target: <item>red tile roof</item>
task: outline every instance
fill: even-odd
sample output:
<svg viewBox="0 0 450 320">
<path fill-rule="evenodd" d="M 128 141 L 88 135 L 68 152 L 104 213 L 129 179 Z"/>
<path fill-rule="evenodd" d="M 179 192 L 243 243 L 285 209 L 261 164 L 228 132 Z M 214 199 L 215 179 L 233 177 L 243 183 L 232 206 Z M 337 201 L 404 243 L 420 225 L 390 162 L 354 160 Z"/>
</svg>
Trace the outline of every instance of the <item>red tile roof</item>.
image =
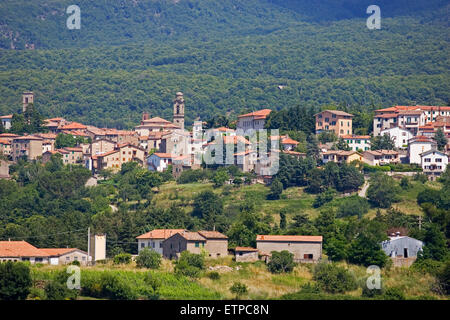
<svg viewBox="0 0 450 320">
<path fill-rule="evenodd" d="M 35 247 L 27 242 L 23 241 L 0 241 L 0 257 L 48 257 L 49 254 Z"/>
<path fill-rule="evenodd" d="M 172 154 L 168 153 L 154 153 L 152 154 L 161 158 L 172 158 L 173 156 Z"/>
<path fill-rule="evenodd" d="M 183 232 L 185 230 L 183 229 L 155 229 L 151 231 L 136 237 L 138 239 L 166 239 L 177 233 Z"/>
<path fill-rule="evenodd" d="M 280 142 L 283 144 L 289 144 L 298 145 L 299 143 L 299 142 L 294 140 L 290 138 L 285 138 Z"/>
<path fill-rule="evenodd" d="M 42 248 L 40 250 L 46 253 L 50 256 L 59 256 L 75 251 L 80 251 L 86 254 L 88 253 L 76 248 Z"/>
<path fill-rule="evenodd" d="M 80 123 L 74 122 L 71 123 L 66 125 L 61 128 L 63 130 L 70 130 L 83 129 L 87 129 L 87 126 L 84 125 Z"/>
<path fill-rule="evenodd" d="M 238 116 L 238 118 L 247 117 L 252 117 L 252 116 L 258 119 L 264 119 L 273 111 L 270 109 L 264 109 L 257 111 L 241 115 Z"/>
<path fill-rule="evenodd" d="M 206 241 L 206 239 L 197 232 L 190 232 L 184 231 L 179 233 L 182 237 L 189 241 Z"/>
<path fill-rule="evenodd" d="M 322 242 L 322 236 L 311 236 L 289 235 L 257 235 L 256 241 L 262 241 L 283 242 Z"/>
<path fill-rule="evenodd" d="M 13 117 L 13 115 L 12 114 L 8 115 L 0 116 L 0 119 L 9 119 Z"/>
<path fill-rule="evenodd" d="M 227 239 L 229 238 L 225 235 L 217 231 L 198 231 L 198 233 L 202 236 L 207 239 Z"/>
</svg>

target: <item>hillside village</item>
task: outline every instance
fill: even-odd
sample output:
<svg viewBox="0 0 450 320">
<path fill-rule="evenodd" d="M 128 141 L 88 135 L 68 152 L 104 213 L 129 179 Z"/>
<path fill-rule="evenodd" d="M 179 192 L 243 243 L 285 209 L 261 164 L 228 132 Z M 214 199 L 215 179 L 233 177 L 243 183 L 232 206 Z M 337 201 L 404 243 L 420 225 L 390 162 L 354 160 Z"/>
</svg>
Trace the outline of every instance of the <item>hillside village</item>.
<svg viewBox="0 0 450 320">
<path fill-rule="evenodd" d="M 194 121 L 191 132 L 185 129 L 185 101 L 182 93 L 178 92 L 173 102 L 173 122 L 157 117 L 151 117 L 145 112 L 140 123 L 131 130 L 99 128 L 58 117 L 43 120 L 40 132 L 18 135 L 10 132 L 14 115 L 1 116 L 3 131 L 0 135 L 0 147 L 3 154 L 0 173 L 2 179 L 13 179 L 8 168 L 21 163 L 52 163 L 59 158 L 65 166 L 79 166 L 90 172 L 86 187 L 104 183 L 107 175 L 120 175 L 124 168 L 133 163 L 142 170 L 156 174 L 168 173 L 175 180 L 187 173 L 208 170 L 208 166 L 219 172 L 218 168 L 234 166 L 243 174 L 246 185 L 266 185 L 273 191 L 280 182 L 289 185 L 294 176 L 285 177 L 286 161 L 298 161 L 296 165 L 305 164 L 310 167 L 309 188 L 319 194 L 315 201 L 319 207 L 331 199 L 325 200 L 330 189 L 322 185 L 325 178 L 314 178 L 314 172 L 329 172 L 332 162 L 341 170 L 342 180 L 349 178 L 341 187 L 337 178 L 330 182 L 344 197 L 355 199 L 352 193 L 356 192 L 364 198 L 368 185 L 361 172 L 371 172 L 386 168 L 405 176 L 421 173 L 431 182 L 437 181 L 447 170 L 450 151 L 450 106 L 399 106 L 376 110 L 373 120 L 373 135 L 353 135 L 353 115 L 343 111 L 326 109 L 314 115 L 316 138 L 325 135 L 334 136 L 327 142 L 317 142 L 315 155 L 298 150 L 299 142 L 285 133 L 267 136 L 270 148 L 262 148 L 252 135 L 252 130 L 264 130 L 272 110 L 264 109 L 240 115 L 231 127 L 205 128 L 206 121 Z M 215 229 L 223 230 L 219 220 L 203 224 L 208 229 L 172 228 L 145 227 L 148 231 L 137 236 L 125 246 L 138 249 L 132 258 L 137 261 L 143 252 L 149 250 L 170 261 L 183 259 L 185 253 L 204 255 L 211 260 L 223 261 L 231 257 L 237 263 L 263 263 L 268 265 L 285 251 L 295 264 L 317 264 L 330 258 L 356 260 L 352 253 L 341 255 L 333 251 L 330 241 L 337 241 L 300 214 L 292 218 L 294 227 L 286 232 L 286 213 L 281 209 L 279 226 L 269 229 L 262 227 L 250 235 L 232 227 L 226 233 Z M 94 234 L 86 251 L 76 248 L 39 248 L 23 240 L 11 239 L 0 241 L 0 261 L 27 261 L 33 264 L 63 265 L 75 263 L 87 266 L 103 263 L 107 257 L 112 257 L 106 234 Z M 384 252 L 379 261 L 384 265 L 388 257 L 394 267 L 411 267 L 418 258 L 427 244 L 411 236 L 402 228 L 383 229 L 383 241 L 370 239 Z M 31 92 L 24 92 L 22 114 L 33 113 L 35 95 Z M 210 165 L 204 159 L 220 153 L 232 162 L 217 161 Z M 224 185 L 236 185 L 239 181 L 227 176 Z M 214 192 L 201 194 L 209 201 L 214 201 Z M 60 146 L 68 136 L 75 145 Z M 321 213 L 318 219 L 326 219 L 327 213 Z M 271 170 L 279 165 L 280 174 Z M 245 217 L 246 208 L 244 203 L 242 211 Z M 328 256 L 324 260 L 324 246 Z M 315 156 L 317 161 L 308 163 Z M 241 232 L 246 238 L 239 239 Z M 419 232 L 422 221 L 419 217 Z M 444 139 L 435 138 L 443 134 Z"/>
<path fill-rule="evenodd" d="M 117 172 L 124 163 L 135 161 L 149 170 L 161 172 L 171 168 L 174 177 L 178 177 L 184 169 L 200 169 L 204 155 L 216 147 L 216 138 L 221 139 L 220 145 L 233 145 L 232 149 L 226 149 L 225 156 L 229 157 L 226 151 L 233 150 L 233 163 L 226 163 L 237 165 L 242 172 L 254 172 L 258 181 L 269 182 L 271 176 L 266 169 L 272 165 L 267 159 L 275 159 L 279 152 L 300 158 L 305 157 L 305 153 L 295 151 L 299 142 L 286 135 L 269 137 L 274 145 L 264 154 L 258 151 L 258 144 L 249 140 L 249 130 L 260 130 L 265 128 L 266 119 L 271 113 L 270 109 L 260 110 L 238 116 L 236 123 L 236 130 L 224 127 L 204 129 L 205 122 L 200 120 L 193 122 L 192 131 L 187 131 L 184 124 L 185 104 L 183 94 L 178 92 L 173 102 L 173 122 L 157 117 L 150 118 L 147 112 L 143 113 L 141 123 L 131 131 L 95 127 L 60 118 L 45 119 L 43 125 L 46 132 L 38 132 L 21 136 L 7 132 L 11 127 L 13 115 L 5 115 L 0 117 L 5 132 L 0 134 L 0 149 L 9 161 L 15 162 L 19 159 L 49 161 L 52 155 L 59 154 L 65 164 L 79 164 L 91 170 L 94 176 L 106 169 Z M 398 163 L 418 165 L 430 179 L 436 179 L 446 170 L 450 148 L 450 107 L 440 106 L 396 106 L 389 108 L 376 110 L 373 120 L 374 135 L 354 135 L 352 128 L 352 114 L 337 110 L 325 110 L 315 115 L 315 133 L 330 132 L 347 144 L 347 150 L 341 150 L 329 143 L 319 145 L 321 162 L 351 163 L 356 160 L 374 167 Z M 56 148 L 56 139 L 59 134 L 70 135 L 82 142 L 73 147 Z M 387 136 L 394 146 L 389 149 L 372 149 L 371 138 Z M 34 97 L 33 92 L 24 92 L 22 113 L 33 107 Z M 447 144 L 439 149 L 434 136 L 439 130 L 447 139 Z M 6 169 L 2 169 L 2 174 L 7 176 Z M 2 161 L 2 168 L 9 164 Z"/>
</svg>

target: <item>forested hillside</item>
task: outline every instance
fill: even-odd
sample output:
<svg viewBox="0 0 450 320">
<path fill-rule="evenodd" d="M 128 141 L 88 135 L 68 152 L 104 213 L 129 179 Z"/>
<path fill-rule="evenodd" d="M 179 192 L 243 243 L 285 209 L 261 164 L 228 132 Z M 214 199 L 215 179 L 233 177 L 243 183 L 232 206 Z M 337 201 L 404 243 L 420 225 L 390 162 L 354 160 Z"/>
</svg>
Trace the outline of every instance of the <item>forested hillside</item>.
<svg viewBox="0 0 450 320">
<path fill-rule="evenodd" d="M 0 46 L 6 49 L 0 51 L 0 115 L 20 110 L 20 93 L 26 89 L 36 92 L 37 106 L 45 116 L 60 116 L 100 126 L 127 128 L 136 124 L 143 110 L 150 111 L 151 115 L 170 118 L 172 100 L 176 91 L 184 91 L 187 104 L 187 123 L 200 116 L 204 119 L 220 113 L 232 116 L 249 109 L 267 108 L 280 109 L 296 105 L 315 107 L 330 104 L 342 104 L 372 109 L 397 104 L 427 104 L 446 105 L 450 102 L 447 6 L 445 1 L 379 1 L 383 17 L 381 30 L 369 30 L 366 26 L 368 1 L 316 1 L 246 0 L 212 0 L 80 1 L 82 30 L 68 30 L 65 26 L 67 1 L 37 1 L 7 0 L 0 3 Z M 32 44 L 35 50 L 22 50 Z"/>
</svg>

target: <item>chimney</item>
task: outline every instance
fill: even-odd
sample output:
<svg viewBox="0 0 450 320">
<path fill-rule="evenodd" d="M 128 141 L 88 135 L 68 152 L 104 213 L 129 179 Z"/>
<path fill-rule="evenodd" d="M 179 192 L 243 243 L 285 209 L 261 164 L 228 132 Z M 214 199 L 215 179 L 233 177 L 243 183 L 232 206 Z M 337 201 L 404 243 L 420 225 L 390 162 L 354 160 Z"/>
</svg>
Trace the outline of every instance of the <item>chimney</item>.
<svg viewBox="0 0 450 320">
<path fill-rule="evenodd" d="M 400 232 L 398 230 L 396 233 L 397 238 L 398 237 L 400 236 Z"/>
</svg>

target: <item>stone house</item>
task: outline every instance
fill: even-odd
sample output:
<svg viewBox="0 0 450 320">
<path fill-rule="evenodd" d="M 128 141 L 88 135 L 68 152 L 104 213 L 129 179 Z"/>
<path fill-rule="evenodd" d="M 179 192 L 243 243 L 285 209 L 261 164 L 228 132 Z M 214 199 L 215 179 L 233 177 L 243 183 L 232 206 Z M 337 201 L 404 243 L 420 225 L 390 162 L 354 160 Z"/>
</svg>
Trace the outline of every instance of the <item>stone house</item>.
<svg viewBox="0 0 450 320">
<path fill-rule="evenodd" d="M 197 232 L 190 232 L 185 231 L 178 233 L 176 233 L 167 239 L 163 243 L 163 257 L 170 259 L 178 259 L 182 251 L 188 251 L 195 254 L 201 254 L 205 247 L 206 243 L 206 239 Z"/>
<path fill-rule="evenodd" d="M 215 258 L 228 255 L 228 238 L 224 235 L 216 231 L 205 231 L 193 232 L 183 231 L 174 234 L 163 242 L 163 256 L 169 259 L 178 258 L 182 252 L 187 250 L 192 253 L 199 254 L 206 252 L 210 258 Z"/>
<path fill-rule="evenodd" d="M 199 234 L 206 239 L 205 249 L 208 254 L 208 256 L 213 258 L 224 257 L 228 255 L 228 237 L 221 233 L 216 231 L 198 231 Z"/>
<path fill-rule="evenodd" d="M 168 238 L 177 233 L 185 231 L 184 229 L 155 229 L 151 231 L 136 237 L 138 240 L 138 252 L 145 248 L 148 248 L 162 255 L 163 253 L 163 242 Z"/>
<path fill-rule="evenodd" d="M 294 261 L 302 263 L 316 263 L 321 259 L 322 253 L 322 244 L 323 240 L 322 236 L 311 236 L 289 235 L 257 235 L 256 241 L 258 250 L 262 254 L 270 255 L 274 251 L 280 252 L 281 251 L 286 250 L 290 252 L 294 255 Z"/>
<path fill-rule="evenodd" d="M 13 138 L 12 143 L 12 147 L 11 154 L 13 161 L 17 161 L 20 157 L 25 157 L 29 160 L 35 160 L 42 155 L 42 143 L 44 139 L 30 135 L 28 136 L 24 136 Z"/>
</svg>

